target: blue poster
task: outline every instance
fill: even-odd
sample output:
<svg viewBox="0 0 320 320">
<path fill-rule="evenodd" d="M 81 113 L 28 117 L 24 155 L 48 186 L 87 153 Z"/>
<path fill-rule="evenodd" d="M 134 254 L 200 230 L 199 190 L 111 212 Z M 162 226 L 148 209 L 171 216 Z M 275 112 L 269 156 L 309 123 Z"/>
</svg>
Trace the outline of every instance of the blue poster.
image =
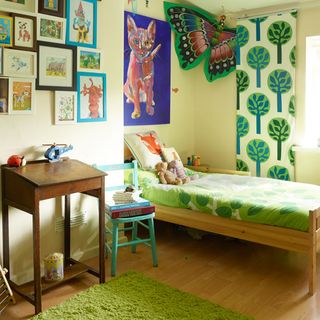
<svg viewBox="0 0 320 320">
<path fill-rule="evenodd" d="M 171 46 L 171 33 L 169 24 L 163 21 L 136 14 L 125 12 L 125 24 L 124 28 L 125 32 L 124 43 L 124 125 L 128 126 L 143 125 L 166 124 L 170 124 L 170 68 Z"/>
</svg>

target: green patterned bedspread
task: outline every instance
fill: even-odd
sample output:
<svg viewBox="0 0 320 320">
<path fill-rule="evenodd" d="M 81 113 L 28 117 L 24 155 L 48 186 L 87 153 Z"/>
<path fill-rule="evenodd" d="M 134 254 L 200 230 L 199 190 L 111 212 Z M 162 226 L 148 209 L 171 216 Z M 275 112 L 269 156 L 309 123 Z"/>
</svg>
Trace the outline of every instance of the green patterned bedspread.
<svg viewBox="0 0 320 320">
<path fill-rule="evenodd" d="M 304 231 L 308 231 L 308 217 L 309 211 L 320 207 L 320 187 L 315 185 L 283 181 L 266 178 L 218 174 L 202 174 L 200 178 L 184 185 L 179 186 L 165 185 L 159 184 L 156 176 L 150 172 L 139 173 L 139 180 L 143 187 L 143 197 L 155 203 L 167 206 L 196 210 L 222 217 L 290 228 Z"/>
</svg>

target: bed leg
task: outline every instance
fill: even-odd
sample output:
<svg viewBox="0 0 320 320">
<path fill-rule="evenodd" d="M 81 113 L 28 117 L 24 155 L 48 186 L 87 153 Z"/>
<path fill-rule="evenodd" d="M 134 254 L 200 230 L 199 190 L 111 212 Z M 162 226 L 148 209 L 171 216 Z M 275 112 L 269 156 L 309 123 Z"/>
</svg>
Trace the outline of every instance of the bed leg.
<svg viewBox="0 0 320 320">
<path fill-rule="evenodd" d="M 308 257 L 309 262 L 308 260 L 309 267 L 308 265 L 309 279 L 309 295 L 313 295 L 316 293 L 317 287 L 316 263 L 316 259 L 317 255 L 316 254 L 317 250 L 316 235 L 316 227 L 317 216 L 315 212 L 311 211 L 309 213 L 309 223 L 310 243 L 310 247 Z"/>
</svg>

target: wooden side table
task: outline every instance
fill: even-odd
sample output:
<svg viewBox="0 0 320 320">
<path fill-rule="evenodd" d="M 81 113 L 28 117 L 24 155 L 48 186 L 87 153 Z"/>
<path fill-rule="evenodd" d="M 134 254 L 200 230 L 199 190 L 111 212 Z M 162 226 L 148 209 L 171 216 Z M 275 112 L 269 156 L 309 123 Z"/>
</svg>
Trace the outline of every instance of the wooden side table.
<svg viewBox="0 0 320 320">
<path fill-rule="evenodd" d="M 39 313 L 42 309 L 42 305 L 41 301 L 42 293 L 60 284 L 85 272 L 88 272 L 98 277 L 101 283 L 105 283 L 105 198 L 104 194 L 105 190 L 105 173 L 86 164 L 79 161 L 70 159 L 66 161 L 51 163 L 45 160 L 30 162 L 26 166 L 17 168 L 11 168 L 6 165 L 1 165 L 2 189 L 2 213 L 3 235 L 3 266 L 9 270 L 7 277 L 13 290 L 35 306 L 35 314 Z M 41 281 L 40 256 L 40 222 L 39 201 L 64 195 L 65 199 L 65 229 L 64 238 L 65 276 L 62 281 L 48 283 Z M 75 260 L 70 257 L 70 194 L 79 192 L 83 193 L 99 198 L 99 271 Z M 9 221 L 8 206 L 15 207 L 32 215 L 34 279 L 33 282 L 19 286 L 10 280 L 9 227 Z"/>
</svg>

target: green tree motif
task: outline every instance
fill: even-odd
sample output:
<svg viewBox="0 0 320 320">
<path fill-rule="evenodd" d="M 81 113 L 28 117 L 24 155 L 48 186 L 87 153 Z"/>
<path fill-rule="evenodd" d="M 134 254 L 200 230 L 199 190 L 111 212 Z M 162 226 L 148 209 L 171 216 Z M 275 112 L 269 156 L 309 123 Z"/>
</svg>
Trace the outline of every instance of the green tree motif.
<svg viewBox="0 0 320 320">
<path fill-rule="evenodd" d="M 248 29 L 244 26 L 242 25 L 238 25 L 236 31 L 237 36 L 236 39 L 236 61 L 237 65 L 241 65 L 240 48 L 244 46 L 248 43 L 249 37 L 249 33 Z"/>
<path fill-rule="evenodd" d="M 270 178 L 281 180 L 284 180 L 289 181 L 290 179 L 290 177 L 288 169 L 282 166 L 275 165 L 270 168 L 269 169 L 267 175 Z"/>
<path fill-rule="evenodd" d="M 246 148 L 246 150 L 248 157 L 252 160 L 256 162 L 256 176 L 260 177 L 261 175 L 261 163 L 265 162 L 269 159 L 270 155 L 270 149 L 268 145 L 265 141 L 258 139 L 252 139 L 248 144 Z"/>
<path fill-rule="evenodd" d="M 297 18 L 297 11 L 294 11 L 289 13 L 295 18 Z"/>
<path fill-rule="evenodd" d="M 279 69 L 275 70 L 269 74 L 268 81 L 268 86 L 271 91 L 277 94 L 277 110 L 278 112 L 282 112 L 282 94 L 289 92 L 292 87 L 292 78 L 289 72 L 285 70 Z"/>
<path fill-rule="evenodd" d="M 294 166 L 295 164 L 295 151 L 293 149 L 294 145 L 291 145 L 288 151 L 288 157 L 291 165 Z"/>
<path fill-rule="evenodd" d="M 243 92 L 248 89 L 250 82 L 248 74 L 245 71 L 241 70 L 237 70 L 236 73 L 237 94 L 237 110 L 240 110 L 240 93 Z"/>
<path fill-rule="evenodd" d="M 269 135 L 273 140 L 277 141 L 277 160 L 281 160 L 282 156 L 282 142 L 286 141 L 289 138 L 290 134 L 290 126 L 287 120 L 283 118 L 274 118 L 269 122 L 268 127 L 268 131 Z"/>
<path fill-rule="evenodd" d="M 246 162 L 240 159 L 237 159 L 236 161 L 236 165 L 237 171 L 242 171 L 249 172 L 249 168 Z"/>
<path fill-rule="evenodd" d="M 292 95 L 289 102 L 289 112 L 294 118 L 295 116 L 295 97 L 296 96 Z"/>
<path fill-rule="evenodd" d="M 291 63 L 292 66 L 295 67 L 296 67 L 296 46 L 294 46 L 291 50 L 289 55 L 289 59 Z"/>
<path fill-rule="evenodd" d="M 280 64 L 282 63 L 282 45 L 286 44 L 291 38 L 292 36 L 292 29 L 290 25 L 290 24 L 285 21 L 278 21 L 273 23 L 269 26 L 267 34 L 268 36 L 269 41 L 273 44 L 277 46 L 277 63 Z"/>
<path fill-rule="evenodd" d="M 250 67 L 256 70 L 256 79 L 257 87 L 260 88 L 261 86 L 261 70 L 265 68 L 269 65 L 270 61 L 270 56 L 269 52 L 266 48 L 259 46 L 257 46 L 250 49 L 247 55 L 247 62 Z"/>
<path fill-rule="evenodd" d="M 260 41 L 261 39 L 261 23 L 265 21 L 268 18 L 266 17 L 259 17 L 257 18 L 249 19 L 249 21 L 256 24 L 256 41 Z"/>
<path fill-rule="evenodd" d="M 240 138 L 245 136 L 248 134 L 249 130 L 249 123 L 247 119 L 243 116 L 239 115 L 237 115 L 237 154 L 240 154 Z"/>
<path fill-rule="evenodd" d="M 248 111 L 253 115 L 256 116 L 256 132 L 257 134 L 261 134 L 261 116 L 265 115 L 269 112 L 270 108 L 270 103 L 268 98 L 264 94 L 258 93 L 253 93 L 248 97 L 247 104 Z"/>
</svg>

